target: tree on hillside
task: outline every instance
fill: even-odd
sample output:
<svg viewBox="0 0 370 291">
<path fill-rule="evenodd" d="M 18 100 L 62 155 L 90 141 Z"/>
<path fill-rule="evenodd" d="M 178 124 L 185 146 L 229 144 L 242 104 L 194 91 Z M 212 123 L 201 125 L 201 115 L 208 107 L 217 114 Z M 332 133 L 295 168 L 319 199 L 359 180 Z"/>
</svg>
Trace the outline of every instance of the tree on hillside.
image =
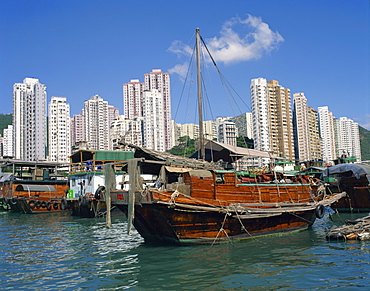
<svg viewBox="0 0 370 291">
<path fill-rule="evenodd" d="M 7 126 L 12 124 L 12 114 L 0 114 L 0 134 L 3 135 L 3 129 L 8 128 L 6 127 L 9 127 Z"/>
<path fill-rule="evenodd" d="M 190 137 L 188 136 L 183 136 L 178 139 L 179 144 L 176 146 L 175 146 L 170 150 L 168 152 L 174 155 L 186 157 L 189 157 L 196 152 L 196 149 L 195 144 L 196 140 L 194 139 L 190 139 Z"/>
<path fill-rule="evenodd" d="M 248 137 L 244 137 L 240 136 L 238 137 L 237 138 L 237 146 L 240 147 L 253 149 L 254 148 L 254 144 L 253 139 L 249 139 Z"/>
<path fill-rule="evenodd" d="M 370 131 L 360 126 L 359 127 L 360 138 L 361 152 L 361 158 L 363 161 L 370 160 Z"/>
</svg>

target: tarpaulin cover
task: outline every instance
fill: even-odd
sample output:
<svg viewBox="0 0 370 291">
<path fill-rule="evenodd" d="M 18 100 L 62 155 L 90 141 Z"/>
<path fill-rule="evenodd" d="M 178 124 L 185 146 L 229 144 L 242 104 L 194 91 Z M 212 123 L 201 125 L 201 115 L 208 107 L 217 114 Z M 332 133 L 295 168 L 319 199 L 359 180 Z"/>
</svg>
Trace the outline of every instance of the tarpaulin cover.
<svg viewBox="0 0 370 291">
<path fill-rule="evenodd" d="M 6 174 L 8 175 L 3 175 L 5 176 L 1 177 L 0 182 L 4 182 L 13 180 L 14 178 L 14 176 L 10 174 Z"/>
<path fill-rule="evenodd" d="M 362 174 L 363 175 L 370 174 L 370 165 L 347 164 L 337 164 L 339 165 L 332 166 L 325 169 L 322 174 L 322 177 L 330 176 L 330 175 L 343 173 L 351 171 L 358 180 Z"/>
</svg>

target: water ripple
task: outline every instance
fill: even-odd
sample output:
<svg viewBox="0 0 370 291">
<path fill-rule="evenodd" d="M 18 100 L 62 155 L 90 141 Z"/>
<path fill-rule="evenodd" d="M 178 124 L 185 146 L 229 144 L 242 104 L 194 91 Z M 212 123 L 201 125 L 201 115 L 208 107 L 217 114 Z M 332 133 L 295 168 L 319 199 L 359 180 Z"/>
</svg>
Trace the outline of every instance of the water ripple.
<svg viewBox="0 0 370 291">
<path fill-rule="evenodd" d="M 63 214 L 25 215 L 2 213 L 0 217 L 0 237 L 2 245 L 0 252 L 1 271 L 0 280 L 2 290 L 338 290 L 367 290 L 370 283 L 370 242 L 326 242 L 324 232 L 336 222 L 325 219 L 318 221 L 310 230 L 279 236 L 254 239 L 242 243 L 207 246 L 176 247 L 172 246 L 147 246 L 136 230 L 130 235 L 125 234 L 127 225 L 123 217 L 114 218 L 110 229 L 106 228 L 105 219 L 82 219 Z"/>
</svg>

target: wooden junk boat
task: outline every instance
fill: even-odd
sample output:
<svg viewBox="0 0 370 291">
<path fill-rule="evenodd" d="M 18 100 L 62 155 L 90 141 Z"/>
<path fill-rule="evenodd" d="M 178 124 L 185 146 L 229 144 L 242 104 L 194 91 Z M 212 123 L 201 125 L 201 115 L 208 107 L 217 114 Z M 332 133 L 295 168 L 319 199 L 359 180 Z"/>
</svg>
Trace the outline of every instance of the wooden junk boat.
<svg viewBox="0 0 370 291">
<path fill-rule="evenodd" d="M 116 206 L 126 214 L 128 219 L 128 231 L 134 226 L 146 242 L 177 244 L 210 243 L 243 239 L 258 236 L 304 229 L 313 224 L 316 218 L 322 218 L 324 214 L 324 207 L 343 196 L 342 192 L 331 198 L 324 197 L 325 191 L 318 191 L 320 186 L 311 184 L 307 181 L 286 183 L 272 172 L 265 180 L 261 175 L 254 179 L 239 179 L 238 173 L 229 167 L 230 163 L 223 162 L 219 164 L 207 161 L 203 128 L 202 103 L 200 73 L 200 40 L 199 29 L 196 29 L 196 47 L 198 79 L 199 141 L 200 148 L 197 159 L 187 159 L 136 147 L 134 159 L 128 160 L 122 170 L 126 171 L 129 178 L 129 189 L 118 190 L 114 170 L 115 163 L 104 164 L 105 182 L 105 193 L 101 193 L 101 197 L 106 201 L 108 211 L 111 204 Z M 157 178 L 154 184 L 148 186 L 142 178 L 143 173 Z M 211 156 L 223 156 L 224 150 Z M 236 154 L 235 159 L 241 158 Z"/>
<path fill-rule="evenodd" d="M 146 241 L 152 243 L 186 244 L 199 243 L 210 243 L 243 239 L 258 236 L 305 229 L 313 224 L 316 218 L 322 218 L 324 214 L 324 207 L 341 198 L 346 193 L 340 193 L 330 197 L 323 197 L 324 191 L 317 191 L 320 186 L 307 183 L 283 183 L 269 180 L 264 182 L 261 177 L 243 182 L 236 171 L 226 170 L 217 164 L 199 160 L 183 158 L 136 147 L 135 158 L 127 161 L 121 161 L 120 164 L 127 164 L 124 168 L 128 172 L 130 190 L 117 190 L 116 181 L 113 169 L 114 164 L 104 164 L 105 180 L 105 192 L 102 197 L 109 204 L 115 205 L 127 215 L 130 229 L 132 224 Z M 144 173 L 159 177 L 153 185 L 149 187 L 140 176 Z"/>
<path fill-rule="evenodd" d="M 18 213 L 28 213 L 26 214 L 59 211 L 68 209 L 67 203 L 65 196 L 68 189 L 68 181 L 67 176 L 62 174 L 58 171 L 62 165 L 58 163 L 40 161 L 36 162 L 24 161 L 13 159 L 0 160 L 1 175 L 0 182 L 0 200 L 3 209 Z"/>
<path fill-rule="evenodd" d="M 342 212 L 370 212 L 370 164 L 354 164 L 346 163 L 344 164 L 338 164 L 334 166 L 328 167 L 322 172 L 322 178 L 328 185 L 327 190 L 333 193 L 346 192 L 347 195 L 338 201 L 332 204 L 332 208 Z"/>
</svg>

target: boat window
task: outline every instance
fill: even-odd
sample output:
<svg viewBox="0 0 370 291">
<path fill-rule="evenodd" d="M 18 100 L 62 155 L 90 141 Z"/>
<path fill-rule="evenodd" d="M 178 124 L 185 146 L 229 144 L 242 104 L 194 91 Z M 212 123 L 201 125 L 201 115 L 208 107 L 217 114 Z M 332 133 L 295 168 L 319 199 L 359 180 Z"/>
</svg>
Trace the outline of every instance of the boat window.
<svg viewBox="0 0 370 291">
<path fill-rule="evenodd" d="M 224 183 L 224 179 L 223 174 L 219 173 L 217 173 L 216 176 L 216 183 L 224 184 L 222 183 Z"/>
<path fill-rule="evenodd" d="M 72 186 L 76 186 L 76 180 L 74 179 L 70 180 L 72 181 Z"/>
</svg>

